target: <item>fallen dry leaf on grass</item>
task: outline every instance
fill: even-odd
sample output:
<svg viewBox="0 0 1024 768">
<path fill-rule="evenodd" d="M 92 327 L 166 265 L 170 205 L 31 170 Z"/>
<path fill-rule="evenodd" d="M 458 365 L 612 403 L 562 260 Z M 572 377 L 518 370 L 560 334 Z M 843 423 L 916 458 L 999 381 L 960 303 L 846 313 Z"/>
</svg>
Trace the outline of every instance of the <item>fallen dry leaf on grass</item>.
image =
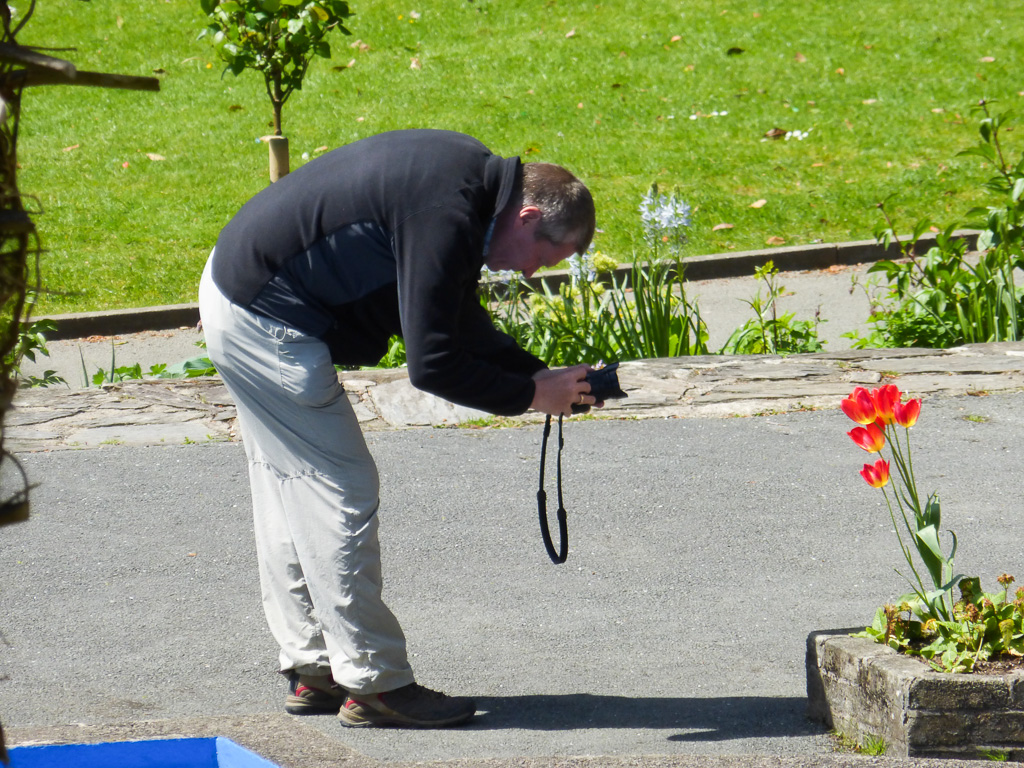
<svg viewBox="0 0 1024 768">
<path fill-rule="evenodd" d="M 65 152 L 69 152 L 74 150 L 80 147 L 80 144 L 76 144 L 63 148 L 62 151 Z"/>
<path fill-rule="evenodd" d="M 776 236 L 771 236 L 766 240 L 766 244 L 774 246 L 786 244 L 784 238 Z"/>
<path fill-rule="evenodd" d="M 718 231 L 723 230 L 730 229 L 734 228 L 734 225 L 730 223 L 719 223 L 712 227 L 712 231 Z"/>
<path fill-rule="evenodd" d="M 767 199 L 760 199 L 749 205 L 752 208 L 758 209 L 767 204 Z"/>
<path fill-rule="evenodd" d="M 163 161 L 167 159 L 164 156 L 154 153 L 146 153 L 147 158 L 153 161 Z"/>
</svg>

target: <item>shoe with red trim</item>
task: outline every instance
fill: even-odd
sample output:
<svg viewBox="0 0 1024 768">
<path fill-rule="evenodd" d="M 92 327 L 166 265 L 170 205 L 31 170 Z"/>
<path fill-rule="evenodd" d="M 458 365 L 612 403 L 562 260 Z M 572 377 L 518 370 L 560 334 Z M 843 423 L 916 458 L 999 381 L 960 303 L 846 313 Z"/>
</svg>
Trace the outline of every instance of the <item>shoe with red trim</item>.
<svg viewBox="0 0 1024 768">
<path fill-rule="evenodd" d="M 470 698 L 448 696 L 413 683 L 401 688 L 383 693 L 362 695 L 350 694 L 338 714 L 339 721 L 346 727 L 395 727 L 432 728 L 452 726 L 464 723 L 474 716 L 476 709 L 475 702 Z"/>
<path fill-rule="evenodd" d="M 286 699 L 285 712 L 295 715 L 305 715 L 337 712 L 343 705 L 348 695 L 348 691 L 334 681 L 331 675 L 316 676 L 302 675 L 292 672 L 289 676 L 289 694 Z"/>
</svg>

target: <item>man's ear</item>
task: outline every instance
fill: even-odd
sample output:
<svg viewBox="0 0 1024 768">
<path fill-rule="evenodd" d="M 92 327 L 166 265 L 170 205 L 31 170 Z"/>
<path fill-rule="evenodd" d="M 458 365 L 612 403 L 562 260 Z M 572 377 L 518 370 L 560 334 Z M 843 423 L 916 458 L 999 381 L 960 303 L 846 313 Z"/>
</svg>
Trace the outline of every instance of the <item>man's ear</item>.
<svg viewBox="0 0 1024 768">
<path fill-rule="evenodd" d="M 519 212 L 519 223 L 524 225 L 537 222 L 542 218 L 541 210 L 535 206 L 523 206 Z"/>
</svg>

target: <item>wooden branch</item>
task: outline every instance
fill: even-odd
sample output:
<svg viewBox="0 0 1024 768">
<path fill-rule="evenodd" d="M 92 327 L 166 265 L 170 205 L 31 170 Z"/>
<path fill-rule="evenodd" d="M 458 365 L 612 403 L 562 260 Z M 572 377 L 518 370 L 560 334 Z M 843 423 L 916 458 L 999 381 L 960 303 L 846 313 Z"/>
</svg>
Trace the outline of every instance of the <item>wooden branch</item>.
<svg viewBox="0 0 1024 768">
<path fill-rule="evenodd" d="M 26 87 L 49 85 L 73 85 L 145 91 L 160 91 L 159 78 L 132 76 L 78 70 L 70 76 L 52 71 L 22 70 L 11 73 L 7 79 L 14 85 L 22 85 Z"/>
<path fill-rule="evenodd" d="M 72 63 L 65 60 L 45 55 L 26 47 L 7 43 L 0 43 L 0 61 L 12 62 L 34 68 L 39 68 L 62 73 L 69 77 L 74 77 L 76 69 Z"/>
</svg>

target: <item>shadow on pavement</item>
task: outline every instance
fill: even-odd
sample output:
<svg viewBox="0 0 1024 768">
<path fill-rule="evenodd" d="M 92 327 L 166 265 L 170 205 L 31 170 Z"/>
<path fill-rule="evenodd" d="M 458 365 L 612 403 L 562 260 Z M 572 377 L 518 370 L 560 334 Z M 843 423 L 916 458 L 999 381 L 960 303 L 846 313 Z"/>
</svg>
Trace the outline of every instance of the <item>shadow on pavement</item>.
<svg viewBox="0 0 1024 768">
<path fill-rule="evenodd" d="M 481 698 L 477 700 L 479 713 L 469 727 L 478 730 L 521 729 L 529 730 L 630 729 L 682 730 L 686 732 L 668 737 L 670 741 L 721 741 L 745 738 L 819 736 L 826 731 L 806 718 L 807 699 L 803 697 L 642 698 L 587 694 L 566 694 Z"/>
</svg>

